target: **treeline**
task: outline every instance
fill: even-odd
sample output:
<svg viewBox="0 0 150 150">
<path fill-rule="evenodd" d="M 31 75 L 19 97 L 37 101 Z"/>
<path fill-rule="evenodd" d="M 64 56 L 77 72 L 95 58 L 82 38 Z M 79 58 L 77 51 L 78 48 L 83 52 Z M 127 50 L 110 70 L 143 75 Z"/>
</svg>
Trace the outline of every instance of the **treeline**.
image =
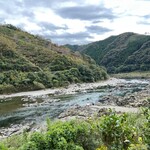
<svg viewBox="0 0 150 150">
<path fill-rule="evenodd" d="M 107 78 L 107 73 L 103 70 L 99 69 L 99 67 L 94 67 L 94 71 L 93 69 L 83 65 L 84 66 L 79 66 L 79 68 L 71 68 L 67 70 L 59 71 L 57 71 L 53 73 L 49 71 L 26 72 L 14 71 L 13 70 L 9 71 L 6 71 L 2 73 L 0 73 L 0 94 L 5 93 L 10 93 L 19 91 L 36 90 L 42 89 L 55 87 L 66 86 L 70 84 L 70 83 L 93 82 L 100 80 L 108 79 Z"/>
</svg>

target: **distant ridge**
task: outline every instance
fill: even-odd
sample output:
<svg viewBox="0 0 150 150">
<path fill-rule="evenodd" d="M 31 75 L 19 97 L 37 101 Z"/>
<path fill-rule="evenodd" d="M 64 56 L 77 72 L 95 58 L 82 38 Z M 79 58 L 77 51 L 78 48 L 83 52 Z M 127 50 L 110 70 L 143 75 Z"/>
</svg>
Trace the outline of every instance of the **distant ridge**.
<svg viewBox="0 0 150 150">
<path fill-rule="evenodd" d="M 126 32 L 128 33 L 124 33 L 117 36 L 112 36 L 104 40 L 95 42 L 85 45 L 72 47 L 71 45 L 67 45 L 67 47 L 71 48 L 72 50 L 76 50 L 88 55 L 94 59 L 99 65 L 102 65 L 106 67 L 109 73 L 127 72 L 134 71 L 149 71 L 150 69 L 150 35 L 142 35 L 130 32 Z"/>
</svg>

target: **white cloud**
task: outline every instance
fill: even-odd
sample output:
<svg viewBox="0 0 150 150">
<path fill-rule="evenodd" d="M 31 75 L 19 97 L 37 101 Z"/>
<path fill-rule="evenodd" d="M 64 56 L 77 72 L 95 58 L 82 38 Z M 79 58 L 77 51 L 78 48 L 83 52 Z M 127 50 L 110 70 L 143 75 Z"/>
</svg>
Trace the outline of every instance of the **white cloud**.
<svg viewBox="0 0 150 150">
<path fill-rule="evenodd" d="M 11 6 L 7 4 L 10 2 L 7 0 L 0 0 L 0 20 L 2 24 L 4 22 L 19 26 L 32 33 L 50 37 L 52 41 L 56 42 L 60 44 L 72 43 L 74 44 L 77 43 L 83 44 L 90 41 L 101 40 L 109 36 L 123 33 L 124 32 L 134 32 L 143 34 L 146 32 L 150 32 L 149 26 L 150 24 L 148 18 L 150 18 L 150 10 L 149 12 L 150 4 L 150 0 L 75 0 L 77 1 L 69 0 L 59 0 L 59 4 L 57 0 L 43 0 L 45 1 L 37 0 L 15 0 L 11 1 Z M 94 26 L 97 29 L 93 29 Z M 83 34 L 78 34 L 81 32 Z M 75 37 L 75 39 L 72 38 Z"/>
</svg>

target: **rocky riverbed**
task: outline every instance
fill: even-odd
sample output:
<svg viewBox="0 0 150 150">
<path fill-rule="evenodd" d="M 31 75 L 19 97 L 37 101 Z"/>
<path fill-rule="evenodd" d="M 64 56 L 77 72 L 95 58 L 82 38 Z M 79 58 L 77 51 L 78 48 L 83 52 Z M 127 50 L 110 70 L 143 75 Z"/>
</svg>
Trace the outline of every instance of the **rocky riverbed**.
<svg viewBox="0 0 150 150">
<path fill-rule="evenodd" d="M 81 91 L 82 92 L 87 91 L 85 90 L 93 89 L 99 87 L 110 85 L 111 86 L 116 86 L 118 84 L 123 82 L 125 80 L 121 79 L 111 78 L 110 79 L 103 81 L 92 83 L 73 84 L 69 85 L 68 87 L 62 88 L 49 89 L 34 91 L 25 92 L 21 92 L 17 93 L 4 95 L 0 95 L 0 100 L 3 99 L 15 97 L 29 96 L 34 97 L 51 94 L 52 95 L 63 95 L 74 94 Z"/>
<path fill-rule="evenodd" d="M 119 113 L 128 112 L 135 113 L 139 112 L 141 107 L 150 107 L 150 85 L 147 85 L 144 89 L 138 92 L 127 94 L 124 96 L 115 96 L 111 95 L 111 92 L 109 95 L 105 96 L 96 103 L 91 103 L 87 105 L 82 107 L 82 106 L 77 105 L 68 109 L 59 115 L 58 119 L 67 120 L 73 118 L 79 118 L 84 119 L 95 116 L 102 116 L 103 114 L 107 114 L 109 109 L 113 109 L 115 111 Z M 120 88 L 120 86 L 122 87 L 122 85 L 121 85 L 116 87 L 116 88 Z"/>
<path fill-rule="evenodd" d="M 150 90 L 150 80 L 138 80 L 134 79 L 130 80 L 118 79 L 113 78 L 109 80 L 97 83 L 77 84 L 71 85 L 65 88 L 53 89 L 43 90 L 39 91 L 27 92 L 20 93 L 8 95 L 0 95 L 0 138 L 4 138 L 12 135 L 20 133 L 24 131 L 29 131 L 38 130 L 45 127 L 46 118 L 66 120 L 75 118 L 79 118 L 84 119 L 90 117 L 96 116 L 100 116 L 107 113 L 109 108 L 114 109 L 119 113 L 126 112 L 131 112 L 135 113 L 139 111 L 139 107 L 149 106 Z"/>
<path fill-rule="evenodd" d="M 111 93 L 113 93 L 110 89 L 110 93 L 108 95 L 101 97 L 99 101 L 95 103 L 91 103 L 83 107 L 82 107 L 78 105 L 70 108 L 65 111 L 59 115 L 59 118 L 63 120 L 67 120 L 71 118 L 87 118 L 96 116 L 100 116 L 104 114 L 107 114 L 109 109 L 113 109 L 115 111 L 119 113 L 125 112 L 129 112 L 136 113 L 141 110 L 139 109 L 142 107 L 150 107 L 150 86 L 148 83 L 142 90 L 136 89 L 137 91 L 129 93 L 124 93 L 124 95 L 115 95 L 115 96 Z M 124 87 L 127 87 L 127 85 L 119 84 L 118 83 L 116 87 L 115 85 L 115 89 L 117 89 L 121 91 Z"/>
</svg>

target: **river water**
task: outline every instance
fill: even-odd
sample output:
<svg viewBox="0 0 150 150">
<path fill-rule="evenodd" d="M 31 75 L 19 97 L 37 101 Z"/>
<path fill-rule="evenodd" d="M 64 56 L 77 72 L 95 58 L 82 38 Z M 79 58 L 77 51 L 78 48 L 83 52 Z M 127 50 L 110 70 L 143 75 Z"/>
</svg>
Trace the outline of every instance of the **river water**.
<svg viewBox="0 0 150 150">
<path fill-rule="evenodd" d="M 21 124 L 23 125 L 29 123 L 39 124 L 44 121 L 48 118 L 55 118 L 62 112 L 66 109 L 67 109 L 75 105 L 85 106 L 85 105 L 98 102 L 99 101 L 105 96 L 111 95 L 118 96 L 123 96 L 127 94 L 137 92 L 143 90 L 150 82 L 149 80 L 139 79 L 130 80 L 121 80 L 121 82 L 115 86 L 111 86 L 109 85 L 85 91 L 81 91 L 75 94 L 65 95 L 45 95 L 31 96 L 33 95 L 28 96 L 12 97 L 0 99 L 0 131 L 5 128 L 8 128 L 12 126 L 12 125 Z"/>
</svg>

